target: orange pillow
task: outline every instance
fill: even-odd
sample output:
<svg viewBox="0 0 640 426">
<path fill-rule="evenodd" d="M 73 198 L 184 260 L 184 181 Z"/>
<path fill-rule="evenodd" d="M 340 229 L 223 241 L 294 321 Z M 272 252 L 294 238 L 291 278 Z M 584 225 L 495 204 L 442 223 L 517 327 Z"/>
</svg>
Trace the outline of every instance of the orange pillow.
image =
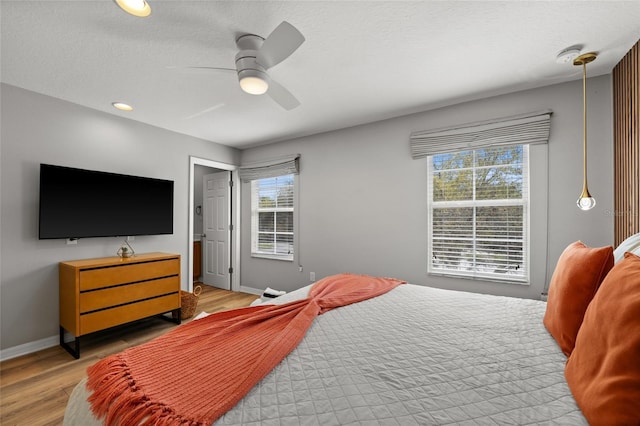
<svg viewBox="0 0 640 426">
<path fill-rule="evenodd" d="M 569 356 L 575 345 L 575 340 L 586 310 L 602 281 L 614 264 L 613 247 L 590 248 L 579 241 L 568 246 L 561 255 L 558 262 L 550 283 L 546 310 L 543 322 L 564 353 Z"/>
<path fill-rule="evenodd" d="M 626 252 L 625 258 L 610 271 L 587 310 L 577 338 L 575 348 L 567 362 L 565 372 L 567 382 L 578 404 L 590 425 L 640 425 L 640 257 Z"/>
</svg>

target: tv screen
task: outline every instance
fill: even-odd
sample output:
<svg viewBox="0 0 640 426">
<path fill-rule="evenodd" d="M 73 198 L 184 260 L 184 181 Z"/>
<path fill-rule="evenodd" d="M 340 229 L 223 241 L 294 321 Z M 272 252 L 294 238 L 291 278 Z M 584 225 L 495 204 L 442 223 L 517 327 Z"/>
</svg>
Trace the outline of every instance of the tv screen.
<svg viewBox="0 0 640 426">
<path fill-rule="evenodd" d="M 171 234 L 173 233 L 173 205 L 174 181 L 87 170 L 46 164 L 40 164 L 39 239 L 54 239 Z"/>
</svg>

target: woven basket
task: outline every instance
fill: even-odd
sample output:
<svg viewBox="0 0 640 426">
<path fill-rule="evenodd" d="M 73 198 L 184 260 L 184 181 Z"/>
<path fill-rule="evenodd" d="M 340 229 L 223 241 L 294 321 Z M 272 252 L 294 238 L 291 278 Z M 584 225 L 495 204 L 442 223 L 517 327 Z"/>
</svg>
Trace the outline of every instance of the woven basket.
<svg viewBox="0 0 640 426">
<path fill-rule="evenodd" d="M 198 300 L 202 290 L 202 287 L 198 285 L 194 289 L 193 293 L 182 290 L 180 291 L 181 299 L 181 319 L 187 319 L 193 317 L 197 306 Z"/>
</svg>

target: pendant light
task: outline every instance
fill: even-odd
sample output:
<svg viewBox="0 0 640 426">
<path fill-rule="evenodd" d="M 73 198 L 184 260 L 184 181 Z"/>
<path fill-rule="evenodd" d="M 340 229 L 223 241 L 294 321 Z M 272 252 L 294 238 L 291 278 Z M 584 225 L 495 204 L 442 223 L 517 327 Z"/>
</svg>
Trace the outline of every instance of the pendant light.
<svg viewBox="0 0 640 426">
<path fill-rule="evenodd" d="M 596 59 L 597 55 L 594 51 L 590 53 L 586 53 L 576 57 L 573 62 L 574 65 L 583 67 L 583 187 L 582 192 L 577 202 L 577 206 L 582 210 L 586 211 L 592 209 L 596 204 L 596 200 L 589 192 L 587 182 L 587 116 L 586 83 L 587 76 L 586 71 L 586 65 Z"/>
</svg>

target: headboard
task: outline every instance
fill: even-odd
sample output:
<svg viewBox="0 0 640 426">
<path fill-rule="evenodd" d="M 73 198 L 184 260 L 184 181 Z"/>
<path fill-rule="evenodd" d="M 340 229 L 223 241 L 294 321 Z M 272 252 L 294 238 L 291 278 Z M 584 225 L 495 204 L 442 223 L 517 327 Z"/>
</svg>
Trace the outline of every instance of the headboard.
<svg viewBox="0 0 640 426">
<path fill-rule="evenodd" d="M 622 243 L 618 245 L 614 251 L 614 260 L 616 263 L 623 259 L 625 252 L 631 252 L 639 256 L 640 256 L 640 232 L 625 239 Z"/>
</svg>

